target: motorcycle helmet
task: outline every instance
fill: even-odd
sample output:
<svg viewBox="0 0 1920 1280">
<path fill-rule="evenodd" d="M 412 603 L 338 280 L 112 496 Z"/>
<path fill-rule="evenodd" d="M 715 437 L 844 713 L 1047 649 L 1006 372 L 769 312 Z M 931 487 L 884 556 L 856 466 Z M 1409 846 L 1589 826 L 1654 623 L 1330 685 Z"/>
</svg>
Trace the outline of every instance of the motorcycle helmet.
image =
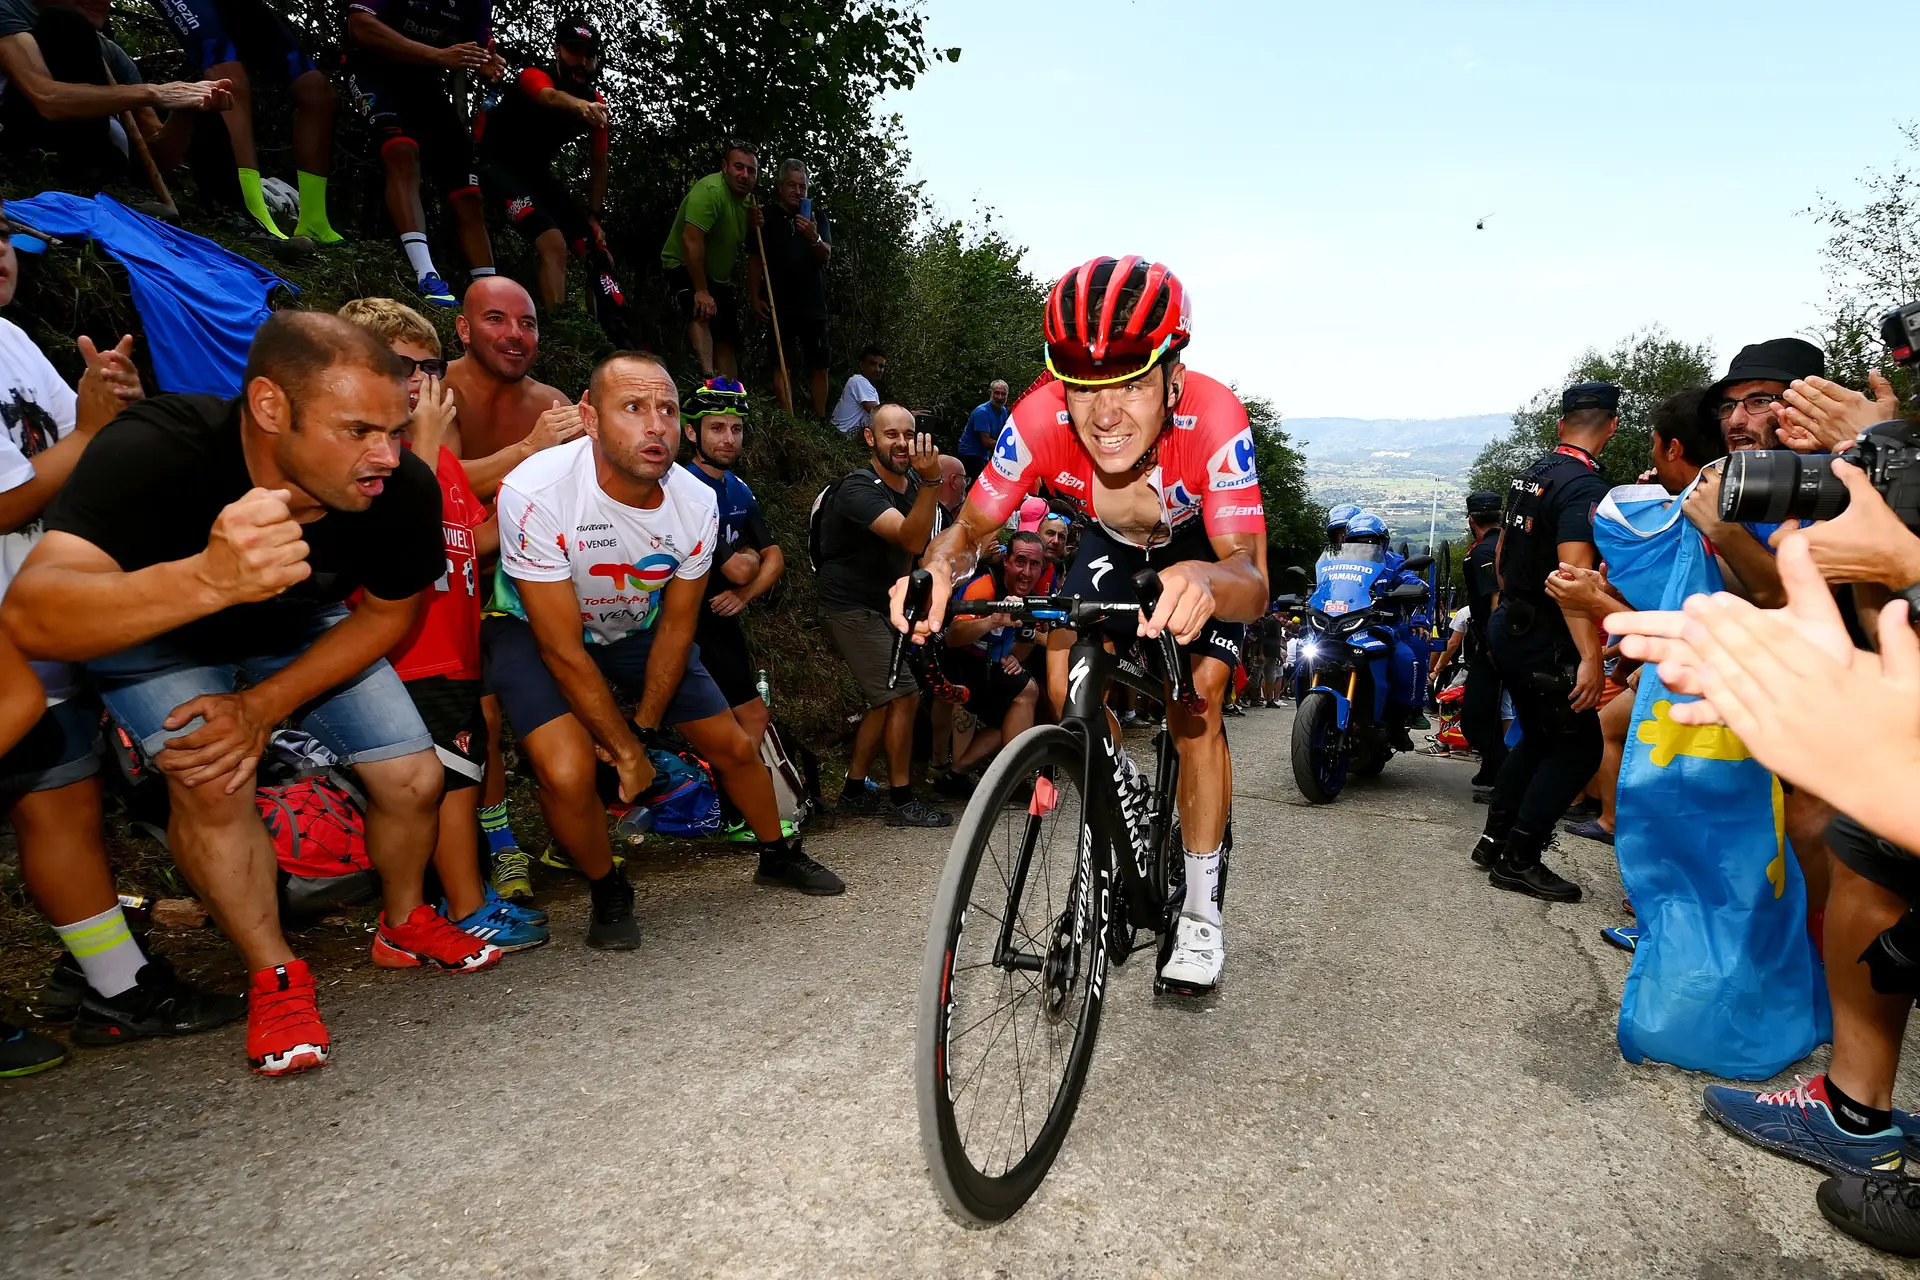
<svg viewBox="0 0 1920 1280">
<path fill-rule="evenodd" d="M 1349 542 L 1362 541 L 1384 545 L 1390 540 L 1390 531 L 1385 521 L 1374 513 L 1362 510 L 1348 520 L 1345 531 L 1345 540 Z"/>
<path fill-rule="evenodd" d="M 1362 509 L 1356 504 L 1347 503 L 1336 506 L 1330 509 L 1327 516 L 1327 533 L 1330 539 L 1336 538 L 1347 531 L 1349 521 L 1356 515 L 1360 514 Z"/>
</svg>

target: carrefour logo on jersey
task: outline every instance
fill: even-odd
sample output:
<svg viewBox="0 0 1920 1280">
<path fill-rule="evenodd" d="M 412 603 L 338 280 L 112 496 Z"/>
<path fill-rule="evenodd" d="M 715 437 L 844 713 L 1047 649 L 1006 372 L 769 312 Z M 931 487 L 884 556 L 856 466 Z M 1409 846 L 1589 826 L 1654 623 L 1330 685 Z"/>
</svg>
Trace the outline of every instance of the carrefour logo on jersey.
<svg viewBox="0 0 1920 1280">
<path fill-rule="evenodd" d="M 1250 428 L 1245 428 L 1225 444 L 1213 455 L 1208 464 L 1209 486 L 1213 490 L 1241 488 L 1256 484 L 1258 479 L 1255 464 L 1255 449 Z"/>
<path fill-rule="evenodd" d="M 1031 453 L 1010 421 L 1003 429 L 995 448 L 993 459 L 993 468 L 1007 478 L 1013 480 L 1020 479 L 1031 460 Z"/>
</svg>

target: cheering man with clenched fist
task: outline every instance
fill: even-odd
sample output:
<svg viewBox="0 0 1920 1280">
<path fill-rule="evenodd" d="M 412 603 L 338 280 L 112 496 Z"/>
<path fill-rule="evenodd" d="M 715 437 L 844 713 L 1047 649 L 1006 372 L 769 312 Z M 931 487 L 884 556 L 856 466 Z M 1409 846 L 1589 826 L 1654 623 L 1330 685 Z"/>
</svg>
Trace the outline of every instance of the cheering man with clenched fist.
<svg viewBox="0 0 1920 1280">
<path fill-rule="evenodd" d="M 499 950 L 455 928 L 422 901 L 422 871 L 435 842 L 442 769 L 427 730 L 385 658 L 413 621 L 418 595 L 445 571 L 439 489 L 431 470 L 398 443 L 409 420 L 406 366 L 366 330 L 330 315 L 281 311 L 258 330 L 238 398 L 169 394 L 133 404 L 89 448 L 46 513 L 46 533 L 5 596 L 0 622 L 27 656 L 83 662 L 110 711 L 167 780 L 173 855 L 252 971 L 247 1049 L 254 1070 L 274 1076 L 325 1064 L 331 1049 L 307 966 L 291 953 L 277 921 L 274 847 L 255 806 L 255 773 L 273 728 L 291 718 L 355 770 L 367 793 L 367 850 L 383 881 L 384 911 L 372 948 L 377 965 L 474 971 L 498 961 Z M 361 604 L 349 613 L 345 599 L 364 588 Z"/>
</svg>

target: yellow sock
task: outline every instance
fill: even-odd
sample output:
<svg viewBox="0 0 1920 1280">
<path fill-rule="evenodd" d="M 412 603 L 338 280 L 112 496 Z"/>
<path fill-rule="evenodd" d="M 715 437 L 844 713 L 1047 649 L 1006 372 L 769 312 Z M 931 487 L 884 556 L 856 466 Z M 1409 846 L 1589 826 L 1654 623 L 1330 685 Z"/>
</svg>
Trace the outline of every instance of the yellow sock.
<svg viewBox="0 0 1920 1280">
<path fill-rule="evenodd" d="M 238 168 L 237 173 L 244 204 L 248 211 L 263 228 L 278 239 L 287 239 L 285 233 L 281 232 L 265 202 L 260 172 L 247 168 Z"/>
<path fill-rule="evenodd" d="M 294 234 L 309 237 L 319 244 L 331 244 L 340 242 L 345 238 L 331 227 L 326 207 L 327 177 L 300 171 L 297 175 L 300 203 L 300 213 Z"/>
</svg>

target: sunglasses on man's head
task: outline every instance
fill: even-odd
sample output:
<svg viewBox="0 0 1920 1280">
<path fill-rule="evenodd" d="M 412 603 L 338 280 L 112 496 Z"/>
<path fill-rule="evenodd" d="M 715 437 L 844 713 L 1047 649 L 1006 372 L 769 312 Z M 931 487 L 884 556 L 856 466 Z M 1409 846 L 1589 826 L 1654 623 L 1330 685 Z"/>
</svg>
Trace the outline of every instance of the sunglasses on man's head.
<svg viewBox="0 0 1920 1280">
<path fill-rule="evenodd" d="M 443 379 L 449 366 L 449 361 L 443 358 L 416 359 L 404 356 L 398 356 L 401 360 L 409 366 L 408 375 L 418 372 L 435 379 Z"/>
</svg>

